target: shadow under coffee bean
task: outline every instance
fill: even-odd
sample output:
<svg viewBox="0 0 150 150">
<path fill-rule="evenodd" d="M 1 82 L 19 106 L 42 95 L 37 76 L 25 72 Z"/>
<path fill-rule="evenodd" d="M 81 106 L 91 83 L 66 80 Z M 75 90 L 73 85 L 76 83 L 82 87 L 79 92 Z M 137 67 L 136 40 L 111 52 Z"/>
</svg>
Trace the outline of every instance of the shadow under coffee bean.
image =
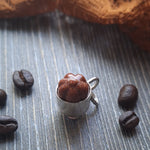
<svg viewBox="0 0 150 150">
<path fill-rule="evenodd" d="M 20 71 L 15 71 L 13 75 L 13 81 L 16 87 L 21 90 L 26 90 L 30 89 L 33 85 L 34 83 L 34 79 L 32 75 L 29 71 L 23 69 Z"/>
</svg>

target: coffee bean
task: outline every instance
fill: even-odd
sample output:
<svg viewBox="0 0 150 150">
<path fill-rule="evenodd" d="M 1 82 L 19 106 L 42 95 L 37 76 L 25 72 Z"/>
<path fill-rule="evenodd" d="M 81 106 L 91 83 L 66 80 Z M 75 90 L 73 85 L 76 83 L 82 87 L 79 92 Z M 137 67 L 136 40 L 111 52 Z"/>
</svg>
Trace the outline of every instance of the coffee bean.
<svg viewBox="0 0 150 150">
<path fill-rule="evenodd" d="M 0 90 L 0 106 L 2 106 L 6 104 L 7 95 L 5 91 L 1 89 Z"/>
<path fill-rule="evenodd" d="M 128 111 L 124 113 L 119 117 L 119 122 L 121 127 L 126 130 L 131 130 L 135 128 L 138 124 L 139 123 L 139 119 L 136 114 L 132 111 Z"/>
<path fill-rule="evenodd" d="M 15 132 L 17 130 L 18 126 L 17 120 L 9 116 L 0 116 L 0 133 L 1 135 L 5 135 Z"/>
<path fill-rule="evenodd" d="M 125 108 L 130 108 L 134 106 L 137 100 L 138 96 L 138 92 L 137 88 L 133 85 L 129 84 L 125 85 L 121 88 L 119 95 L 118 100 L 119 105 Z"/>
<path fill-rule="evenodd" d="M 32 75 L 29 71 L 25 70 L 20 70 L 22 71 L 15 71 L 13 75 L 13 81 L 16 87 L 20 89 L 21 90 L 26 90 L 32 87 L 34 83 L 34 79 Z"/>
</svg>

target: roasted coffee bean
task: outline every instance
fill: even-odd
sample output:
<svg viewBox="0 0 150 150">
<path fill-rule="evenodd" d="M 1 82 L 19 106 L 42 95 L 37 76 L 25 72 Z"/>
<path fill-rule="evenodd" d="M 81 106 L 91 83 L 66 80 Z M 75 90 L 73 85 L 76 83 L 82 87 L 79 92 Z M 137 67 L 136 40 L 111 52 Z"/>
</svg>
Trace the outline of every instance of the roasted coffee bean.
<svg viewBox="0 0 150 150">
<path fill-rule="evenodd" d="M 7 95 L 5 91 L 1 89 L 0 90 L 0 106 L 2 106 L 6 104 Z"/>
<path fill-rule="evenodd" d="M 125 108 L 130 108 L 134 106 L 135 105 L 138 98 L 138 92 L 137 88 L 133 85 L 129 84 L 125 85 L 121 88 L 119 95 L 118 100 L 119 105 Z"/>
<path fill-rule="evenodd" d="M 15 85 L 15 86 L 21 90 L 25 90 L 29 89 L 33 86 L 34 82 L 34 79 L 32 75 L 29 71 L 25 70 L 20 70 L 22 71 L 15 71 L 13 75 L 13 81 Z"/>
<path fill-rule="evenodd" d="M 126 130 L 131 130 L 135 128 L 138 124 L 139 123 L 139 119 L 136 114 L 132 111 L 128 111 L 124 113 L 119 117 L 119 123 L 122 128 Z"/>
<path fill-rule="evenodd" d="M 0 133 L 1 135 L 5 135 L 15 132 L 17 130 L 18 126 L 17 120 L 9 116 L 0 116 Z"/>
</svg>

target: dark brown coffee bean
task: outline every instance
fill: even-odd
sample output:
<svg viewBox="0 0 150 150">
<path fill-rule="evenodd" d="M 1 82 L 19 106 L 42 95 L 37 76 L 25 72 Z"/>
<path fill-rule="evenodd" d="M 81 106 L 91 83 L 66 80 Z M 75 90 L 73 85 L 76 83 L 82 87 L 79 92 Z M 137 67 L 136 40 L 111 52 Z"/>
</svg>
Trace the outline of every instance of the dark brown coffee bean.
<svg viewBox="0 0 150 150">
<path fill-rule="evenodd" d="M 119 105 L 125 108 L 130 108 L 134 106 L 135 105 L 138 98 L 138 92 L 137 88 L 133 85 L 129 84 L 125 85 L 121 88 L 119 95 L 118 100 Z"/>
<path fill-rule="evenodd" d="M 0 106 L 2 106 L 6 104 L 7 95 L 5 91 L 1 89 L 0 90 Z"/>
<path fill-rule="evenodd" d="M 20 89 L 21 90 L 26 90 L 32 87 L 34 83 L 34 79 L 32 75 L 29 71 L 25 70 L 20 70 L 22 71 L 15 71 L 13 75 L 13 81 L 16 87 Z"/>
<path fill-rule="evenodd" d="M 128 111 L 124 113 L 119 117 L 119 123 L 122 128 L 126 130 L 131 130 L 135 128 L 138 124 L 139 123 L 139 119 L 136 114 L 132 111 Z"/>
<path fill-rule="evenodd" d="M 0 133 L 1 135 L 5 135 L 15 132 L 17 130 L 18 126 L 17 120 L 9 116 L 0 116 Z"/>
</svg>

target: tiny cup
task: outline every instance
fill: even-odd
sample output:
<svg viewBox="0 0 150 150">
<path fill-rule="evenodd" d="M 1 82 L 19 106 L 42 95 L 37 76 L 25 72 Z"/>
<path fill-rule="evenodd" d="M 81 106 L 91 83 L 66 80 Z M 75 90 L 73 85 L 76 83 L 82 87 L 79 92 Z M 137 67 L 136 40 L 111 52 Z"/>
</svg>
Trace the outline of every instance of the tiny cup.
<svg viewBox="0 0 150 150">
<path fill-rule="evenodd" d="M 57 103 L 59 111 L 66 116 L 71 119 L 76 119 L 80 117 L 86 113 L 89 107 L 90 103 L 90 100 L 94 105 L 98 106 L 98 102 L 93 92 L 93 91 L 97 86 L 99 83 L 99 78 L 95 77 L 94 77 L 90 79 L 86 82 L 89 84 L 90 90 L 89 88 L 89 93 L 86 99 L 85 99 L 81 101 L 76 103 L 72 103 L 65 101 L 58 96 L 57 90 L 58 86 L 56 88 Z"/>
</svg>

